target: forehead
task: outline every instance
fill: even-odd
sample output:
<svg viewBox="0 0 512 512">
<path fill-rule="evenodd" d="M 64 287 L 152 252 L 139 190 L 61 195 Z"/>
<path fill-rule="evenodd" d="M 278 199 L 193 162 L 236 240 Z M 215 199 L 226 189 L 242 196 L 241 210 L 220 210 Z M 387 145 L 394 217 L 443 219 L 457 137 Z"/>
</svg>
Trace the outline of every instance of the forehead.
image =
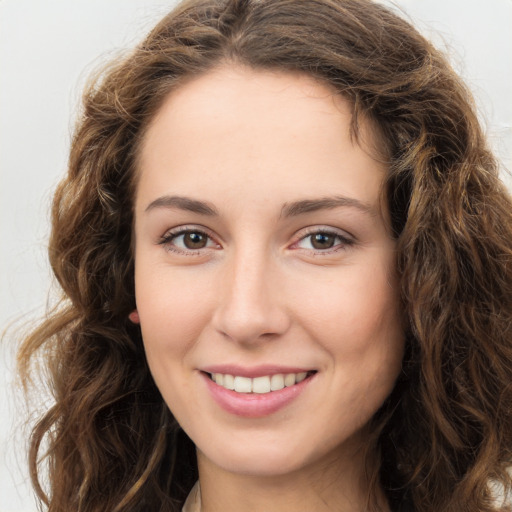
<svg viewBox="0 0 512 512">
<path fill-rule="evenodd" d="M 179 132 L 184 135 L 197 133 L 198 124 L 202 127 L 203 134 L 209 129 L 214 133 L 219 131 L 221 120 L 224 128 L 230 125 L 235 135 L 241 127 L 244 132 L 264 125 L 265 131 L 270 126 L 285 128 L 289 131 L 311 121 L 307 116 L 314 111 L 322 112 L 324 116 L 333 115 L 350 116 L 351 109 L 348 102 L 327 85 L 306 74 L 292 72 L 255 70 L 249 67 L 227 64 L 216 68 L 203 75 L 187 80 L 170 93 L 150 124 L 145 140 L 155 138 L 155 132 L 164 122 L 169 127 L 179 127 Z"/>
<path fill-rule="evenodd" d="M 218 184 L 223 183 L 223 192 L 237 188 L 242 189 L 248 182 L 252 182 L 254 195 L 264 193 L 269 184 L 290 195 L 297 194 L 304 196 L 304 188 L 316 189 L 316 195 L 331 196 L 330 186 L 340 182 L 339 178 L 344 177 L 346 190 L 340 191 L 347 194 L 364 194 L 361 200 L 374 202 L 377 193 L 375 183 L 382 181 L 384 167 L 370 156 L 371 151 L 361 147 L 361 139 L 369 147 L 375 139 L 367 122 L 361 126 L 362 138 L 356 143 L 351 136 L 352 106 L 345 98 L 326 85 L 309 76 L 295 73 L 260 71 L 242 67 L 220 67 L 207 74 L 189 81 L 170 93 L 150 125 L 145 135 L 139 162 L 140 188 L 154 196 L 172 183 L 173 187 L 185 187 L 187 195 L 200 188 L 209 192 L 218 189 Z"/>
</svg>

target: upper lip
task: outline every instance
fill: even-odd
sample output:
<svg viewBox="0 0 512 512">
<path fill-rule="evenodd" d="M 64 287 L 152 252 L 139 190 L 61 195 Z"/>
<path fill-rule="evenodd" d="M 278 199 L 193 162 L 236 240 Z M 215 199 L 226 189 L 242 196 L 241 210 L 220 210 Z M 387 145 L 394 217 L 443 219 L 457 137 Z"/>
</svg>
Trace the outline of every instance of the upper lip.
<svg viewBox="0 0 512 512">
<path fill-rule="evenodd" d="M 221 365 L 213 365 L 202 367 L 201 366 L 200 371 L 212 374 L 217 373 L 252 378 L 264 376 L 270 376 L 276 374 L 285 374 L 309 372 L 314 371 L 312 368 L 296 367 L 276 365 L 260 365 L 248 367 L 237 365 L 223 364 Z"/>
</svg>

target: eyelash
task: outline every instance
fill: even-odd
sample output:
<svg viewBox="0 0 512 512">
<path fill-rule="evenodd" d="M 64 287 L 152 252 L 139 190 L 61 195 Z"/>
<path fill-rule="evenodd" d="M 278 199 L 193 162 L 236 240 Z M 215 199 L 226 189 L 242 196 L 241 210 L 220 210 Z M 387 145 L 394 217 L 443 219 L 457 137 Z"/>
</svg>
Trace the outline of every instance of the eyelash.
<svg viewBox="0 0 512 512">
<path fill-rule="evenodd" d="M 192 234 L 192 233 L 201 235 L 207 238 L 207 243 L 214 240 L 210 233 L 203 228 L 187 227 L 183 227 L 177 228 L 168 232 L 163 236 L 161 238 L 158 243 L 164 246 L 166 250 L 183 255 L 191 256 L 200 254 L 201 250 L 209 247 L 194 249 L 187 248 L 183 249 L 178 247 L 171 242 L 175 241 L 179 237 L 188 234 Z"/>
<path fill-rule="evenodd" d="M 355 239 L 344 235 L 338 231 L 327 228 L 316 227 L 307 229 L 306 233 L 302 234 L 298 240 L 292 244 L 292 247 L 296 246 L 301 242 L 316 235 L 332 236 L 339 241 L 333 247 L 325 249 L 305 249 L 297 247 L 297 250 L 314 251 L 316 255 L 328 255 L 345 250 L 356 243 Z"/>
<path fill-rule="evenodd" d="M 312 251 L 319 255 L 326 255 L 345 250 L 356 243 L 354 239 L 343 235 L 339 232 L 331 229 L 324 229 L 316 227 L 310 229 L 291 245 L 292 248 L 296 246 L 296 249 L 309 252 Z M 212 241 L 216 243 L 211 234 L 203 228 L 185 227 L 181 227 L 166 233 L 159 241 L 159 245 L 163 245 L 169 251 L 184 255 L 191 256 L 200 254 L 202 249 L 207 249 L 212 247 L 202 247 L 194 250 L 188 248 L 184 249 L 177 247 L 171 243 L 181 236 L 192 233 L 201 235 L 207 238 L 207 242 Z M 340 241 L 334 247 L 323 249 L 306 249 L 297 247 L 299 243 L 314 235 L 320 235 L 331 236 Z"/>
</svg>

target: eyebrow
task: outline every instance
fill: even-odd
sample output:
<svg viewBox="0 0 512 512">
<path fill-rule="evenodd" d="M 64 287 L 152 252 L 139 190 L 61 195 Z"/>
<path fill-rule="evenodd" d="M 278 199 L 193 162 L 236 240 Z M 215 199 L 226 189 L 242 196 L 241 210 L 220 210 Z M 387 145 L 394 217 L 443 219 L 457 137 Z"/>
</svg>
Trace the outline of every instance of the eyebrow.
<svg viewBox="0 0 512 512">
<path fill-rule="evenodd" d="M 281 217 L 293 217 L 312 212 L 323 210 L 333 209 L 341 207 L 350 207 L 358 209 L 364 213 L 375 217 L 378 214 L 372 206 L 356 199 L 343 196 L 334 196 L 315 199 L 306 199 L 284 204 L 281 211 Z M 164 195 L 154 200 L 146 207 L 145 212 L 158 208 L 179 209 L 207 216 L 219 216 L 218 210 L 210 203 L 183 196 L 174 196 Z"/>
<path fill-rule="evenodd" d="M 171 209 L 175 208 L 207 216 L 218 216 L 218 212 L 216 208 L 209 203 L 187 197 L 179 196 L 170 196 L 166 195 L 158 198 L 153 201 L 146 207 L 145 212 L 147 212 L 157 208 L 164 208 Z"/>
<path fill-rule="evenodd" d="M 281 213 L 281 217 L 292 217 L 307 213 L 323 210 L 333 209 L 341 207 L 348 207 L 355 208 L 371 216 L 376 216 L 377 213 L 374 207 L 369 204 L 360 201 L 356 199 L 343 196 L 334 196 L 315 199 L 307 199 L 285 204 L 282 209 Z"/>
</svg>

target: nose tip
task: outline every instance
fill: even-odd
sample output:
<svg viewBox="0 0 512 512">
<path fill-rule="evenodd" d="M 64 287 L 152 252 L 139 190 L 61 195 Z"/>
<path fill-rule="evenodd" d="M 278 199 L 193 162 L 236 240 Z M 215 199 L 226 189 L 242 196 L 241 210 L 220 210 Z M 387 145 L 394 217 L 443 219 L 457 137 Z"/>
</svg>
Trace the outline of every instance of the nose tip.
<svg viewBox="0 0 512 512">
<path fill-rule="evenodd" d="M 286 332 L 289 327 L 289 319 L 276 277 L 268 268 L 252 266 L 249 270 L 245 264 L 230 273 L 230 277 L 224 281 L 220 295 L 220 302 L 213 319 L 216 330 L 229 339 L 238 343 L 251 344 L 276 338 Z"/>
<path fill-rule="evenodd" d="M 269 310 L 245 307 L 241 304 L 236 304 L 236 306 L 226 308 L 217 316 L 217 330 L 224 336 L 235 342 L 246 344 L 265 340 L 269 340 L 278 336 L 286 331 L 285 322 L 280 319 L 277 314 Z"/>
</svg>

